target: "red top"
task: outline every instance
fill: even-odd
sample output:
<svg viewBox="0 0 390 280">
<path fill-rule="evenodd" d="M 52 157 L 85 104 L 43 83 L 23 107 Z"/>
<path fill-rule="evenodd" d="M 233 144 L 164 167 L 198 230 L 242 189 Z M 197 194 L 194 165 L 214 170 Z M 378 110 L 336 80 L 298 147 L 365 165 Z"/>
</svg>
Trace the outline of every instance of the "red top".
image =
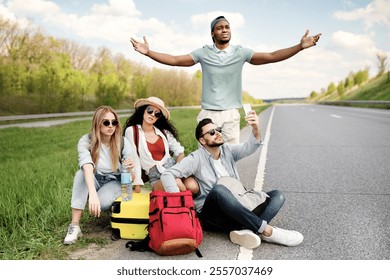
<svg viewBox="0 0 390 280">
<path fill-rule="evenodd" d="M 157 141 L 155 143 L 151 143 L 147 142 L 147 146 L 152 155 L 153 159 L 157 161 L 161 160 L 164 157 L 165 153 L 165 149 L 163 140 L 160 136 Z"/>
</svg>

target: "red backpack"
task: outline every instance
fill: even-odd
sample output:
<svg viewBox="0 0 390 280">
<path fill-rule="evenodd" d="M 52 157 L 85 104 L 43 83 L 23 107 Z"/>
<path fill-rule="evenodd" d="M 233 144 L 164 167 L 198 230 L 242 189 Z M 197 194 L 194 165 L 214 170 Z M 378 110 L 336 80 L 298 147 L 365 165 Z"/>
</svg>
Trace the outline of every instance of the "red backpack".
<svg viewBox="0 0 390 280">
<path fill-rule="evenodd" d="M 160 255 L 174 255 L 187 254 L 195 251 L 199 258 L 202 256 L 198 248 L 202 242 L 203 234 L 201 226 L 195 210 L 192 194 L 190 190 L 174 193 L 170 193 L 159 190 L 150 193 L 149 217 L 148 236 L 141 242 L 130 241 L 125 245 L 133 251 L 138 251 L 151 250 Z"/>
<path fill-rule="evenodd" d="M 192 194 L 190 190 L 182 192 L 170 193 L 162 191 L 155 191 L 150 193 L 149 218 L 149 224 L 148 228 L 150 240 L 149 247 L 158 254 L 163 255 L 176 255 L 190 253 L 196 251 L 199 257 L 200 251 L 197 249 L 201 243 L 203 238 L 203 234 L 201 226 L 195 210 Z"/>
</svg>

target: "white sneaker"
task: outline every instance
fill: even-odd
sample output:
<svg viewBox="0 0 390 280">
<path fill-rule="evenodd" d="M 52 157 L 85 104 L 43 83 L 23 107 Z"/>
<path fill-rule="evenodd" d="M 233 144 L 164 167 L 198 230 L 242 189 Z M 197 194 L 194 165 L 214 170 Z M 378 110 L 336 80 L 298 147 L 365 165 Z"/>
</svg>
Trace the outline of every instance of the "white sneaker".
<svg viewBox="0 0 390 280">
<path fill-rule="evenodd" d="M 64 240 L 64 244 L 69 245 L 75 243 L 82 235 L 81 229 L 80 229 L 79 225 L 75 224 L 69 224 L 67 234 Z"/>
<path fill-rule="evenodd" d="M 231 231 L 230 234 L 230 239 L 232 242 L 248 249 L 252 249 L 257 247 L 261 244 L 261 240 L 259 236 L 250 230 L 244 229 L 246 230 L 241 230 Z"/>
<path fill-rule="evenodd" d="M 263 235 L 261 235 L 261 239 L 266 242 L 275 243 L 287 246 L 296 246 L 300 244 L 303 240 L 304 238 L 302 234 L 297 231 L 281 229 L 282 228 L 273 227 L 273 231 L 271 236 L 267 237 Z"/>
</svg>

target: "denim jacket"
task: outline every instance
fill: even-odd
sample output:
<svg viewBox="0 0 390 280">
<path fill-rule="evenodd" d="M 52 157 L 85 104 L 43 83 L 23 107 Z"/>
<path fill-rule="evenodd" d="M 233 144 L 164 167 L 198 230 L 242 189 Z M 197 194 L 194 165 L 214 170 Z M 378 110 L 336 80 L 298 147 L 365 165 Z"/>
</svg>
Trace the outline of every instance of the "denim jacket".
<svg viewBox="0 0 390 280">
<path fill-rule="evenodd" d="M 123 149 L 122 154 L 123 158 L 130 158 L 134 163 L 134 167 L 135 179 L 132 185 L 143 185 L 143 182 L 141 178 L 141 168 L 139 160 L 137 155 L 135 146 L 130 143 L 126 138 L 124 138 Z M 81 169 L 83 165 L 90 163 L 95 168 L 92 158 L 90 150 L 90 142 L 89 135 L 85 133 L 80 139 L 78 143 L 78 164 Z M 119 163 L 118 168 L 118 175 L 121 165 L 121 163 Z"/>
</svg>

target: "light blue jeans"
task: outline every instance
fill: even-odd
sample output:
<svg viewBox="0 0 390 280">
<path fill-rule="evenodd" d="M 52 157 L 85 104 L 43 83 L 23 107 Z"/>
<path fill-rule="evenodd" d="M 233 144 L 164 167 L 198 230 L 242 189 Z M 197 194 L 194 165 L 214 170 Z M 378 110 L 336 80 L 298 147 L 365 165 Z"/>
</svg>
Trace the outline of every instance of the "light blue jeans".
<svg viewBox="0 0 390 280">
<path fill-rule="evenodd" d="M 148 176 L 149 180 L 149 184 L 153 187 L 155 183 L 159 180 L 160 180 L 161 174 L 155 165 L 153 167 L 149 169 L 149 173 Z M 171 167 L 176 164 L 176 160 L 172 157 L 171 156 L 163 166 L 167 169 Z"/>
<path fill-rule="evenodd" d="M 113 202 L 121 195 L 120 176 L 116 175 L 104 176 L 97 174 L 95 177 L 95 186 L 100 202 L 102 211 L 109 211 Z M 72 192 L 71 207 L 77 209 L 84 209 L 88 200 L 89 194 L 87 186 L 85 182 L 84 173 L 80 168 L 75 174 Z"/>
<path fill-rule="evenodd" d="M 205 230 L 216 231 L 229 232 L 233 230 L 249 229 L 255 232 L 262 233 L 267 225 L 279 211 L 284 203 L 285 199 L 284 195 L 279 190 L 274 190 L 267 193 L 269 196 L 265 210 L 261 213 L 257 215 L 243 206 L 224 185 L 215 185 L 208 194 L 199 217 Z"/>
</svg>

